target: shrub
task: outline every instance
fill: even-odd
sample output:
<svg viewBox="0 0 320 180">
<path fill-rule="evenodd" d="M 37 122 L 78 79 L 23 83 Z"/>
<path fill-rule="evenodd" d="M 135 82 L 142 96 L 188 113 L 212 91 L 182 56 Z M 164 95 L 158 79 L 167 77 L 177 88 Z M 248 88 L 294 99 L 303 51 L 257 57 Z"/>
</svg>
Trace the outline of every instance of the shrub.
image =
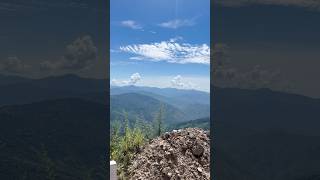
<svg viewBox="0 0 320 180">
<path fill-rule="evenodd" d="M 128 168 L 136 153 L 140 152 L 140 148 L 143 146 L 146 141 L 162 134 L 163 132 L 164 107 L 164 106 L 161 104 L 159 111 L 156 115 L 154 121 L 152 122 L 153 124 L 149 123 L 138 117 L 137 116 L 134 125 L 130 125 L 127 112 L 123 112 L 124 122 L 122 127 L 120 121 L 116 120 L 112 122 L 110 145 L 111 155 L 111 159 L 116 161 L 118 169 L 117 170 L 119 179 L 127 179 L 127 172 Z"/>
<path fill-rule="evenodd" d="M 124 112 L 124 123 L 123 127 L 120 126 L 119 121 L 115 121 L 112 126 L 111 143 L 111 159 L 115 160 L 117 163 L 118 171 L 118 175 L 120 179 L 126 179 L 127 173 L 127 169 L 130 164 L 131 161 L 136 153 L 140 151 L 141 146 L 143 146 L 143 145 L 146 140 L 145 136 L 137 120 L 135 126 L 132 128 L 130 128 L 127 113 Z M 123 133 L 121 133 L 121 128 L 123 129 Z"/>
</svg>

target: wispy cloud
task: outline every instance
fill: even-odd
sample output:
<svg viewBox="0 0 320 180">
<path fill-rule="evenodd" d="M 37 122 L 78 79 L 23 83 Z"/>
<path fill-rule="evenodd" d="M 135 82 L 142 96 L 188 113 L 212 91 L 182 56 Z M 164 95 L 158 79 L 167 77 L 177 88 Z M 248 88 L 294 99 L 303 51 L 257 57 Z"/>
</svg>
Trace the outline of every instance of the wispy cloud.
<svg viewBox="0 0 320 180">
<path fill-rule="evenodd" d="M 136 30 L 142 30 L 143 28 L 140 24 L 135 21 L 131 20 L 124 20 L 126 21 L 121 21 L 121 25 L 125 27 L 130 28 Z"/>
<path fill-rule="evenodd" d="M 180 43 L 176 42 L 182 38 L 173 38 L 168 41 L 163 41 L 154 43 L 146 44 L 136 44 L 125 46 L 121 46 L 120 49 L 121 51 L 137 55 L 129 58 L 135 60 L 142 60 L 158 62 L 159 61 L 165 61 L 170 63 L 189 64 L 187 63 L 206 64 L 210 64 L 210 47 L 206 44 L 199 45 L 197 44 Z"/>
<path fill-rule="evenodd" d="M 183 37 L 179 36 L 177 36 L 175 37 L 170 39 L 169 41 L 172 43 L 177 42 L 175 41 L 183 40 Z"/>
<path fill-rule="evenodd" d="M 193 19 L 175 19 L 160 23 L 159 26 L 165 28 L 177 29 L 181 27 L 185 27 L 192 26 L 196 24 L 195 19 L 196 18 L 191 18 Z"/>
<path fill-rule="evenodd" d="M 122 52 L 120 50 L 110 49 L 110 53 L 117 53 Z"/>
</svg>

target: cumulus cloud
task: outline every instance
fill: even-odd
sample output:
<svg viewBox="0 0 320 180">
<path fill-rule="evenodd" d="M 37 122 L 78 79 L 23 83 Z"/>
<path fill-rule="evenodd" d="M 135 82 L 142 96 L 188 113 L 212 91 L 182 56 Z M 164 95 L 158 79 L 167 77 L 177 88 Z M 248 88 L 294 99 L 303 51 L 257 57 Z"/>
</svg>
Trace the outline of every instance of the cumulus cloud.
<svg viewBox="0 0 320 180">
<path fill-rule="evenodd" d="M 215 44 L 212 51 L 213 55 L 213 72 L 212 76 L 213 76 L 212 82 L 217 86 L 222 87 L 231 87 L 249 89 L 268 88 L 276 90 L 287 91 L 292 91 L 292 86 L 285 79 L 279 70 L 268 69 L 258 65 L 255 65 L 246 69 L 241 69 L 234 65 L 232 61 L 234 60 L 229 54 L 230 48 L 225 44 Z"/>
<path fill-rule="evenodd" d="M 51 61 L 45 61 L 41 63 L 40 62 L 41 69 L 50 70 L 79 70 L 87 68 L 92 65 L 92 63 L 96 60 L 97 56 L 97 49 L 93 42 L 92 38 L 89 36 L 83 36 L 85 37 L 80 37 L 66 47 L 66 50 L 64 56 L 60 59 L 55 62 Z"/>
<path fill-rule="evenodd" d="M 142 79 L 140 73 L 135 73 L 131 75 L 129 79 L 130 80 L 123 80 L 121 81 L 116 79 L 112 79 L 111 81 L 111 85 L 115 86 L 119 86 L 134 85 L 136 84 Z"/>
<path fill-rule="evenodd" d="M 184 85 L 184 83 L 182 83 L 182 78 L 179 74 L 178 76 L 174 77 L 171 81 L 172 86 L 175 87 L 183 87 Z"/>
<path fill-rule="evenodd" d="M 15 73 L 13 74 L 23 73 L 28 67 L 29 69 L 29 65 L 25 64 L 22 60 L 15 56 L 11 56 L 1 62 L 0 63 L 0 70 L 5 72 L 8 73 Z"/>
<path fill-rule="evenodd" d="M 121 25 L 125 27 L 130 28 L 136 30 L 141 30 L 142 28 L 142 26 L 135 21 L 131 20 L 124 20 L 126 21 L 121 21 Z"/>
<path fill-rule="evenodd" d="M 81 69 L 86 67 L 92 63 L 92 61 L 96 60 L 97 54 L 97 49 L 93 42 L 92 38 L 89 36 L 85 36 L 77 39 L 72 43 L 66 47 L 66 52 L 63 58 L 63 68 L 70 69 Z"/>
<path fill-rule="evenodd" d="M 194 17 L 193 19 L 176 19 L 160 23 L 159 26 L 164 28 L 177 29 L 181 27 L 187 27 L 192 26 L 196 24 L 195 21 Z"/>
<path fill-rule="evenodd" d="M 288 6 L 292 6 L 309 8 L 311 9 L 320 10 L 320 1 L 314 0 L 249 0 L 217 0 L 216 3 L 226 6 L 231 6 L 233 7 L 250 5 L 255 4 L 275 5 Z"/>
<path fill-rule="evenodd" d="M 181 75 L 178 75 L 174 77 L 171 81 L 171 83 L 172 87 L 176 88 L 191 89 L 195 87 L 193 83 L 192 85 L 192 83 L 185 80 L 184 81 Z"/>
<path fill-rule="evenodd" d="M 210 47 L 206 44 L 199 45 L 197 44 L 179 43 L 178 40 L 181 40 L 181 37 L 171 38 L 169 41 L 163 41 L 154 43 L 146 44 L 136 44 L 125 46 L 121 46 L 120 49 L 121 51 L 137 55 L 130 58 L 131 59 L 136 60 L 159 61 L 165 61 L 171 63 L 188 64 L 186 63 L 210 64 Z"/>
<path fill-rule="evenodd" d="M 130 80 L 130 84 L 135 84 L 142 79 L 141 78 L 141 77 L 139 73 L 135 73 L 131 75 Z"/>
</svg>

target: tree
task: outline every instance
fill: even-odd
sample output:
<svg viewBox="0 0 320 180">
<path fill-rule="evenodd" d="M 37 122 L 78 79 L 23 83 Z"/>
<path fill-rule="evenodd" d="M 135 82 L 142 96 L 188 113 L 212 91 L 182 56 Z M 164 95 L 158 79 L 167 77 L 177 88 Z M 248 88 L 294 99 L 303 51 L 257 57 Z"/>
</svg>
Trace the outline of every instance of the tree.
<svg viewBox="0 0 320 180">
<path fill-rule="evenodd" d="M 119 121 L 117 120 L 116 120 L 112 123 L 111 134 L 111 144 L 110 142 L 111 159 L 115 159 L 117 155 L 118 151 L 118 144 L 120 137 L 120 132 L 121 126 Z"/>
<path fill-rule="evenodd" d="M 40 162 L 40 169 L 45 173 L 46 179 L 47 180 L 54 180 L 56 179 L 55 164 L 51 158 L 49 157 L 48 152 L 43 144 L 41 150 L 38 154 Z"/>
<path fill-rule="evenodd" d="M 165 108 L 163 104 L 161 104 L 159 110 L 160 111 L 156 114 L 155 123 L 155 132 L 156 136 L 160 136 L 162 134 L 163 130 L 163 123 L 164 115 L 165 111 L 164 113 Z"/>
<path fill-rule="evenodd" d="M 141 130 L 142 120 L 138 118 L 137 118 L 135 123 L 134 126 L 130 125 L 127 112 L 123 111 L 124 122 L 122 126 L 117 122 L 119 121 L 114 121 L 113 126 L 112 124 L 111 151 L 111 158 L 117 162 L 118 172 L 119 179 L 126 179 L 128 167 L 133 159 L 135 154 L 139 151 L 141 146 L 144 144 L 145 140 L 145 136 L 142 129 Z"/>
</svg>

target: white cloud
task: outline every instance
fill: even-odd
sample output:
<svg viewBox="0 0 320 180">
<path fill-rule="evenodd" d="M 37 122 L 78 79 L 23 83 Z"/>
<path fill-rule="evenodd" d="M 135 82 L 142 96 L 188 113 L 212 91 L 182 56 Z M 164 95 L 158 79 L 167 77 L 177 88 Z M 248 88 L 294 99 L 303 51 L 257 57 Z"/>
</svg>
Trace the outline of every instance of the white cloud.
<svg viewBox="0 0 320 180">
<path fill-rule="evenodd" d="M 141 78 L 141 77 L 139 73 L 135 73 L 131 75 L 130 80 L 130 84 L 135 84 L 142 79 Z"/>
<path fill-rule="evenodd" d="M 111 61 L 110 64 L 112 66 L 124 66 L 137 64 L 137 62 L 131 61 Z"/>
<path fill-rule="evenodd" d="M 129 81 L 128 80 L 124 80 L 112 79 L 111 81 L 111 85 L 114 86 L 125 86 L 129 85 Z"/>
<path fill-rule="evenodd" d="M 181 27 L 185 27 L 192 26 L 196 24 L 195 21 L 194 17 L 193 19 L 176 19 L 165 22 L 160 23 L 159 26 L 166 28 L 175 29 L 177 29 Z"/>
<path fill-rule="evenodd" d="M 180 36 L 176 36 L 176 37 L 170 39 L 169 41 L 172 43 L 173 43 L 179 40 L 183 40 L 184 39 Z"/>
<path fill-rule="evenodd" d="M 4 60 L 5 61 L 0 62 L 0 70 L 5 72 L 10 73 L 18 74 L 24 72 L 27 68 L 31 67 L 29 65 L 25 64 L 22 60 L 15 56 L 11 56 Z"/>
<path fill-rule="evenodd" d="M 125 46 L 121 46 L 120 49 L 121 51 L 137 55 L 130 58 L 131 59 L 136 60 L 159 61 L 165 61 L 171 63 L 187 64 L 187 63 L 210 64 L 210 47 L 206 44 L 199 45 L 197 44 L 179 43 L 176 41 L 181 39 L 181 37 L 171 38 L 169 41 L 163 41 L 154 43 L 146 44 L 136 44 Z"/>
<path fill-rule="evenodd" d="M 134 85 L 138 83 L 142 79 L 140 73 L 135 73 L 131 75 L 129 80 L 122 80 L 112 79 L 111 81 L 111 85 L 115 86 L 119 86 Z"/>
<path fill-rule="evenodd" d="M 143 77 L 143 81 L 141 80 L 137 83 L 134 85 L 139 86 L 155 87 L 162 88 L 167 88 L 188 89 L 193 89 L 208 92 L 210 92 L 210 75 L 204 76 L 183 75 L 180 75 L 180 81 L 179 83 L 179 78 L 175 78 L 178 76 L 174 76 L 170 75 L 171 76 L 145 76 Z M 131 80 L 125 79 L 118 79 L 110 78 L 112 79 L 110 83 L 114 86 L 125 86 L 130 85 L 129 82 Z M 173 84 L 175 80 L 177 84 L 180 84 L 180 88 L 179 86 L 174 86 Z"/>
<path fill-rule="evenodd" d="M 136 30 L 142 30 L 142 26 L 135 21 L 131 20 L 124 20 L 126 21 L 122 21 L 121 24 L 122 26 L 130 28 Z"/>
<path fill-rule="evenodd" d="M 181 81 L 182 77 L 179 75 L 178 75 L 172 79 L 171 82 L 172 86 L 175 87 L 182 87 L 185 85 L 182 83 L 182 79 Z"/>
<path fill-rule="evenodd" d="M 112 79 L 111 81 L 111 85 L 116 86 L 120 85 L 119 84 L 119 81 L 116 79 Z"/>
<path fill-rule="evenodd" d="M 212 49 L 213 63 L 213 77 L 212 81 L 216 86 L 223 87 L 240 88 L 249 89 L 268 88 L 276 90 L 286 91 L 290 92 L 292 89 L 292 85 L 285 79 L 283 75 L 279 70 L 271 69 L 257 65 L 253 66 L 247 67 L 247 69 L 240 68 L 237 64 L 234 63 L 236 59 L 231 56 L 232 50 L 228 45 L 224 44 L 215 44 Z"/>
<path fill-rule="evenodd" d="M 40 68 L 44 70 L 79 70 L 87 68 L 93 64 L 97 57 L 97 48 L 94 43 L 91 37 L 92 36 L 86 36 L 80 37 L 73 41 L 71 44 L 67 45 L 65 54 L 64 55 L 61 59 L 54 61 L 56 62 L 50 61 L 45 61 L 40 63 Z"/>
<path fill-rule="evenodd" d="M 110 49 L 110 53 L 117 53 L 121 52 L 121 51 L 113 49 Z"/>
<path fill-rule="evenodd" d="M 181 75 L 178 75 L 174 77 L 171 81 L 171 83 L 172 87 L 177 88 L 188 89 L 192 89 L 196 86 L 190 82 L 183 79 Z"/>
</svg>

